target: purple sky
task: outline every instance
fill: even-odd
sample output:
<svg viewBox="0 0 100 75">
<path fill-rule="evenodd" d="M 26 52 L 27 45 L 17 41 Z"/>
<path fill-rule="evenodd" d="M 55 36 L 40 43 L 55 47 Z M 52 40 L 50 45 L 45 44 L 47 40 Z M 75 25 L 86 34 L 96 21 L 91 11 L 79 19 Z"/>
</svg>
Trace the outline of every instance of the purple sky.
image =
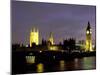
<svg viewBox="0 0 100 75">
<path fill-rule="evenodd" d="M 95 36 L 96 14 L 96 7 L 94 6 L 78 5 L 64 4 L 46 3 L 34 2 L 16 1 L 12 1 L 12 7 L 11 5 L 12 11 L 11 13 L 12 17 L 12 43 L 20 43 L 29 44 L 29 37 L 30 29 L 34 27 L 37 27 L 39 29 L 40 33 L 40 41 L 42 38 L 47 39 L 48 39 L 50 32 L 53 32 L 55 43 L 57 43 L 61 41 L 65 38 L 73 37 L 77 40 L 85 40 L 85 32 L 87 25 L 88 21 L 90 22 L 92 30 L 92 39 L 95 40 Z"/>
</svg>

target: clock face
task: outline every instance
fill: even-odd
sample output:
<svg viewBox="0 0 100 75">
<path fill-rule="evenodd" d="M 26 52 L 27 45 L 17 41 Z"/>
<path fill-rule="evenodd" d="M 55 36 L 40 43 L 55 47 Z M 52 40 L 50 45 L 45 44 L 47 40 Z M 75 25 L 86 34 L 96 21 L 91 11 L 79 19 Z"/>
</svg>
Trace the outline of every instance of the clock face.
<svg viewBox="0 0 100 75">
<path fill-rule="evenodd" d="M 90 29 L 90 35 L 92 33 L 92 29 Z"/>
<path fill-rule="evenodd" d="M 89 34 L 89 31 L 85 32 L 88 34 Z"/>
<path fill-rule="evenodd" d="M 89 31 L 86 31 L 86 34 L 91 34 L 93 32 Z"/>
</svg>

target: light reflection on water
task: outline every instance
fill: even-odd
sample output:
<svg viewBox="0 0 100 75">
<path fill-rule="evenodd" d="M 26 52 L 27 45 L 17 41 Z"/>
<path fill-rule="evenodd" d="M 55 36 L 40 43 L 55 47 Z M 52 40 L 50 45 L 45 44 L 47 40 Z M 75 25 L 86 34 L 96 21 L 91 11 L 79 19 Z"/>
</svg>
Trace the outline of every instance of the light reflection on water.
<svg viewBox="0 0 100 75">
<path fill-rule="evenodd" d="M 89 58 L 85 57 L 83 59 L 83 62 L 81 62 L 83 69 L 90 69 L 95 68 L 96 64 L 97 63 L 93 61 L 96 61 L 95 57 L 87 57 Z"/>
<path fill-rule="evenodd" d="M 37 64 L 37 70 L 35 70 L 39 73 L 44 71 L 44 65 L 42 63 L 38 63 L 40 64 Z"/>
<path fill-rule="evenodd" d="M 76 58 L 74 60 L 74 65 L 75 69 L 78 69 L 80 65 L 80 59 Z"/>
<path fill-rule="evenodd" d="M 52 71 L 50 72 L 55 71 L 62 71 L 75 70 L 82 70 L 91 69 L 95 69 L 96 67 L 96 60 L 95 59 L 97 58 L 93 57 L 85 57 L 83 58 L 76 58 L 70 61 L 61 60 L 58 62 L 54 63 L 54 65 L 49 65 L 53 68 L 50 69 L 50 66 L 49 68 L 46 64 L 40 63 L 39 62 L 36 66 L 36 72 L 38 73 L 43 72 L 47 71 L 45 72 L 49 72 Z M 50 63 L 49 61 L 47 64 Z M 45 68 L 46 67 L 48 68 Z"/>
<path fill-rule="evenodd" d="M 61 71 L 65 70 L 65 62 L 66 61 L 62 60 L 60 62 L 60 69 Z"/>
</svg>

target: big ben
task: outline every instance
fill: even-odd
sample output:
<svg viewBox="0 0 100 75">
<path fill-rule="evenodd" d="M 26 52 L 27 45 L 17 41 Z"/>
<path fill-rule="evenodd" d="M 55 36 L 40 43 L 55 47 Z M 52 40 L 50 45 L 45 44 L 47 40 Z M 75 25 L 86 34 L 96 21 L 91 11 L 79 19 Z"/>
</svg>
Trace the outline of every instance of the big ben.
<svg viewBox="0 0 100 75">
<path fill-rule="evenodd" d="M 88 50 L 88 52 L 92 51 L 92 33 L 89 21 L 86 29 L 86 47 L 85 51 L 87 52 Z"/>
</svg>

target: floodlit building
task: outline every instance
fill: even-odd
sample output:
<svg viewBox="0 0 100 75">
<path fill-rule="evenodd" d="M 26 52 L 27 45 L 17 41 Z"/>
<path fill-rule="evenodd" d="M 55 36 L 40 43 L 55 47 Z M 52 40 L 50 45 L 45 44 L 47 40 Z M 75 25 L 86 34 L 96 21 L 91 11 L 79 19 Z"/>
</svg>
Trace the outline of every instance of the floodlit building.
<svg viewBox="0 0 100 75">
<path fill-rule="evenodd" d="M 89 21 L 86 29 L 86 46 L 85 51 L 92 51 L 92 35 L 91 37 L 92 33 L 91 29 L 90 24 Z"/>
<path fill-rule="evenodd" d="M 30 46 L 31 48 L 33 43 L 37 45 L 39 44 L 39 33 L 38 29 L 34 28 L 30 31 Z"/>
<path fill-rule="evenodd" d="M 50 31 L 50 35 L 48 40 L 51 45 L 54 45 L 54 40 L 52 31 L 51 33 Z"/>
</svg>

